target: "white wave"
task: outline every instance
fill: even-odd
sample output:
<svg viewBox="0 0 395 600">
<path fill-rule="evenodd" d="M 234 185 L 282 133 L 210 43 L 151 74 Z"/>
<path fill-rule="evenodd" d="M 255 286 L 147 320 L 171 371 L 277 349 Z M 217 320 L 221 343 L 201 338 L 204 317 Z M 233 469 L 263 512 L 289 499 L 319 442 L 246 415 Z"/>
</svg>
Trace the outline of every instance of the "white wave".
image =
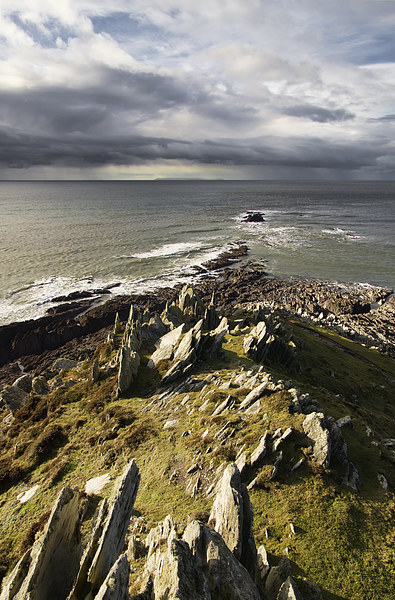
<svg viewBox="0 0 395 600">
<path fill-rule="evenodd" d="M 356 233 L 355 231 L 344 229 L 338 227 L 335 227 L 331 228 L 321 229 L 321 233 L 328 235 L 345 237 L 351 239 L 360 239 L 361 236 L 357 234 Z"/>
<path fill-rule="evenodd" d="M 201 242 L 181 242 L 183 243 L 166 244 L 160 247 L 158 247 L 146 252 L 132 254 L 131 256 L 122 256 L 117 258 L 137 258 L 142 259 L 162 257 L 170 256 L 197 249 L 201 246 Z"/>
<path fill-rule="evenodd" d="M 289 247 L 289 248 L 301 246 L 311 246 L 311 241 L 306 238 L 306 232 L 299 228 L 290 226 L 280 226 L 278 227 L 274 227 L 268 228 L 262 233 L 261 238 L 264 242 L 266 244 L 273 247 Z"/>
</svg>

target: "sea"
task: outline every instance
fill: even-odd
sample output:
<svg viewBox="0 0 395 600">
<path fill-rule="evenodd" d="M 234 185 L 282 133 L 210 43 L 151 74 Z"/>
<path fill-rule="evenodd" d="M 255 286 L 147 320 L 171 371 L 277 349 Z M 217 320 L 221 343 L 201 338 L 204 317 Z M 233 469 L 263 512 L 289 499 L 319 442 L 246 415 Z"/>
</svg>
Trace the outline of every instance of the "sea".
<svg viewBox="0 0 395 600">
<path fill-rule="evenodd" d="M 393 289 L 395 284 L 395 182 L 316 182 L 169 180 L 149 181 L 0 181 L 0 324 L 40 317 L 56 303 L 52 299 L 76 291 L 93 291 L 107 286 L 111 292 L 105 298 L 120 294 L 139 293 L 196 279 L 194 267 L 216 257 L 234 242 L 245 241 L 249 249 L 248 260 L 262 263 L 267 272 L 278 277 L 316 278 L 344 285 L 381 286 Z M 261 211 L 264 221 L 251 223 L 244 221 L 248 211 Z"/>
</svg>

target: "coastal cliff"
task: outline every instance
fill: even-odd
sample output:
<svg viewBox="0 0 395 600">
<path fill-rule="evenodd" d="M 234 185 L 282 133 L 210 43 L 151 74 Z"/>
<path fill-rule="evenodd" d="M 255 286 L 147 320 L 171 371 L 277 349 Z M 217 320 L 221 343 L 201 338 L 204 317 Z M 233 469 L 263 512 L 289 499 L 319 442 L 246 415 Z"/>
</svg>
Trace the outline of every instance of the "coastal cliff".
<svg viewBox="0 0 395 600">
<path fill-rule="evenodd" d="M 1 573 L 4 577 L 0 599 L 168 599 L 278 599 L 377 600 L 391 597 L 393 548 L 394 430 L 393 300 L 389 290 L 342 290 L 320 282 L 284 282 L 268 277 L 260 266 L 252 265 L 200 281 L 199 286 L 162 290 L 160 295 L 121 298 L 80 315 L 67 315 L 51 321 L 64 335 L 46 341 L 50 319 L 19 326 L 19 333 L 2 339 L 4 356 L 13 359 L 2 367 L 0 458 Z M 40 343 L 30 345 L 30 335 Z"/>
</svg>

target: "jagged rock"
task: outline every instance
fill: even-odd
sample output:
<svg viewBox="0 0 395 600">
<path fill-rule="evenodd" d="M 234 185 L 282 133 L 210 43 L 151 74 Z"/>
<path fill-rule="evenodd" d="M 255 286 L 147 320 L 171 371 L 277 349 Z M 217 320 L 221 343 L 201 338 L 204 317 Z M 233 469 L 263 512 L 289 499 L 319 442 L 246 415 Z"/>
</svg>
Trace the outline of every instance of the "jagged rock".
<svg viewBox="0 0 395 600">
<path fill-rule="evenodd" d="M 114 328 L 113 332 L 115 336 L 120 334 L 122 331 L 122 324 L 119 317 L 119 313 L 117 312 L 115 317 L 115 321 Z"/>
<path fill-rule="evenodd" d="M 142 340 L 157 340 L 163 336 L 167 333 L 169 329 L 168 325 L 164 324 L 161 318 L 158 314 L 154 314 L 153 316 L 149 318 L 148 322 L 144 322 L 141 327 Z"/>
<path fill-rule="evenodd" d="M 303 600 L 302 596 L 296 584 L 290 575 L 282 585 L 278 593 L 276 600 Z"/>
<path fill-rule="evenodd" d="M 119 355 L 119 366 L 117 388 L 117 395 L 119 396 L 128 390 L 134 378 L 137 374 L 140 363 L 140 357 L 138 353 L 132 350 L 127 346 L 122 346 Z"/>
<path fill-rule="evenodd" d="M 267 556 L 267 552 L 264 546 L 260 545 L 257 551 L 257 572 L 259 581 L 263 582 L 266 576 L 270 569 L 270 567 Z"/>
<path fill-rule="evenodd" d="M 255 577 L 257 554 L 252 528 L 253 516 L 253 510 L 246 487 L 242 482 L 239 470 L 235 464 L 231 464 L 226 468 L 221 481 L 218 486 L 218 491 L 211 511 L 210 518 L 215 524 L 215 529 L 223 538 L 227 546 L 246 568 L 254 580 Z"/>
<path fill-rule="evenodd" d="M 281 444 L 292 434 L 293 429 L 290 427 L 285 430 L 285 431 L 279 438 L 274 441 L 272 448 L 273 452 L 276 452 Z"/>
<path fill-rule="evenodd" d="M 20 559 L 12 571 L 9 576 L 4 579 L 0 595 L 0 600 L 12 600 L 20 588 L 28 572 L 31 561 L 31 550 L 27 550 Z"/>
<path fill-rule="evenodd" d="M 222 344 L 226 334 L 228 333 L 229 329 L 228 321 L 226 317 L 223 317 L 220 322 L 217 328 L 205 335 L 203 339 L 202 350 L 203 354 L 209 357 L 216 356 L 220 356 L 222 352 Z"/>
<path fill-rule="evenodd" d="M 184 331 L 185 325 L 181 323 L 181 325 L 167 333 L 160 338 L 156 344 L 156 351 L 152 355 L 150 360 L 148 363 L 148 368 L 155 368 L 160 362 L 164 360 L 168 360 L 172 358 L 174 349 L 181 337 Z"/>
<path fill-rule="evenodd" d="M 231 395 L 229 395 L 223 402 L 219 404 L 213 412 L 211 416 L 215 416 L 220 414 L 224 411 L 231 406 L 234 401 Z"/>
<path fill-rule="evenodd" d="M 252 405 L 254 403 L 260 398 L 261 398 L 265 391 L 269 382 L 265 381 L 255 388 L 250 392 L 247 395 L 240 405 L 239 409 L 242 410 L 246 409 Z"/>
<path fill-rule="evenodd" d="M 99 361 L 97 357 L 95 357 L 95 358 L 92 365 L 91 374 L 91 379 L 93 383 L 99 381 L 101 374 L 100 370 Z"/>
<path fill-rule="evenodd" d="M 151 529 L 147 536 L 146 535 L 145 544 L 148 549 L 148 554 L 152 555 L 153 552 L 162 541 L 176 536 L 175 525 L 171 516 L 172 515 L 167 515 L 163 522 L 160 522 L 157 527 Z"/>
<path fill-rule="evenodd" d="M 331 459 L 334 458 L 343 464 L 347 462 L 348 453 L 348 449 L 347 444 L 341 432 L 340 428 L 333 417 L 326 416 L 325 419 L 326 424 L 329 431 L 331 444 Z"/>
<path fill-rule="evenodd" d="M 0 395 L 0 407 L 3 403 L 13 412 L 14 412 L 21 408 L 26 402 L 28 398 L 28 394 L 20 388 L 16 386 L 12 385 L 5 385 Z"/>
<path fill-rule="evenodd" d="M 113 494 L 98 544 L 97 549 L 92 561 L 87 578 L 91 585 L 92 589 L 98 589 L 102 584 L 114 563 L 118 558 L 123 546 L 126 533 L 133 508 L 140 480 L 140 476 L 138 468 L 133 459 L 126 467 L 118 485 Z"/>
<path fill-rule="evenodd" d="M 49 393 L 49 387 L 47 381 L 44 376 L 38 376 L 32 379 L 32 392 L 39 395 L 45 395 Z"/>
<path fill-rule="evenodd" d="M 168 302 L 165 308 L 161 315 L 161 319 L 164 324 L 170 327 L 170 329 L 174 329 L 182 325 L 184 321 L 183 314 L 179 307 L 173 304 L 169 306 Z"/>
<path fill-rule="evenodd" d="M 215 292 L 213 292 L 212 297 L 210 303 L 208 307 L 205 311 L 203 321 L 203 330 L 214 330 L 218 325 L 220 321 L 216 311 L 215 300 Z"/>
<path fill-rule="evenodd" d="M 76 574 L 81 550 L 78 529 L 80 518 L 79 511 L 80 493 L 66 486 L 61 490 L 43 533 L 34 543 L 29 555 L 23 557 L 14 576 L 13 584 L 9 585 L 12 590 L 12 597 L 16 600 L 53 600 L 53 598 L 64 600 Z M 21 577 L 25 569 L 25 577 Z M 2 592 L 1 600 L 5 591 Z M 4 600 L 8 596 L 4 595 Z"/>
<path fill-rule="evenodd" d="M 186 284 L 182 289 L 179 295 L 178 301 L 178 305 L 180 309 L 185 316 L 193 317 L 198 319 L 204 316 L 206 309 L 202 301 L 198 295 L 194 292 L 193 288 Z"/>
<path fill-rule="evenodd" d="M 130 568 L 126 554 L 122 554 L 113 565 L 95 597 L 94 600 L 128 600 L 129 598 L 128 588 Z"/>
<path fill-rule="evenodd" d="M 307 416 L 303 422 L 303 429 L 306 435 L 310 438 L 313 443 L 313 455 L 316 462 L 325 469 L 329 467 L 331 455 L 331 441 L 329 432 L 326 427 L 324 413 L 312 412 Z"/>
<path fill-rule="evenodd" d="M 13 386 L 17 387 L 23 391 L 27 393 L 30 393 L 32 389 L 32 376 L 29 374 L 24 374 L 16 380 L 13 384 Z"/>
<path fill-rule="evenodd" d="M 261 322 L 257 324 L 255 328 L 251 331 L 250 335 L 246 336 L 244 340 L 243 347 L 246 354 L 258 360 L 259 359 L 255 357 L 261 356 L 265 345 L 268 334 L 267 329 L 266 323 L 263 319 Z"/>
<path fill-rule="evenodd" d="M 267 431 L 261 439 L 257 447 L 251 455 L 251 467 L 254 468 L 261 466 L 262 463 L 267 451 L 267 446 L 269 438 L 270 437 L 268 431 Z"/>
<path fill-rule="evenodd" d="M 241 475 L 243 475 L 244 471 L 247 469 L 248 463 L 248 456 L 249 452 L 245 451 L 240 454 L 236 460 L 236 465 Z"/>
<path fill-rule="evenodd" d="M 272 472 L 270 478 L 272 480 L 274 480 L 277 474 L 279 466 L 282 461 L 283 457 L 283 453 L 284 452 L 280 451 L 277 456 L 274 463 Z"/>
<path fill-rule="evenodd" d="M 388 482 L 386 478 L 383 474 L 378 473 L 377 476 L 380 485 L 386 492 L 388 489 Z"/>
<path fill-rule="evenodd" d="M 262 400 L 258 399 L 245 410 L 245 414 L 251 416 L 259 413 L 262 407 L 261 401 Z"/>
<path fill-rule="evenodd" d="M 282 557 L 278 565 L 278 566 L 271 568 L 266 578 L 265 585 L 265 595 L 267 598 L 267 600 L 276 600 L 279 591 L 284 582 L 292 575 L 292 567 L 290 562 L 287 557 Z"/>
<path fill-rule="evenodd" d="M 347 461 L 347 468 L 346 473 L 344 478 L 344 482 L 347 486 L 351 488 L 356 492 L 358 492 L 359 484 L 359 474 L 358 470 L 353 463 Z"/>
<path fill-rule="evenodd" d="M 195 566 L 195 575 L 198 585 L 198 592 L 201 596 L 196 596 L 196 600 L 200 598 L 210 600 L 214 598 L 228 598 L 234 600 L 260 600 L 260 595 L 255 585 L 247 571 L 238 561 L 230 551 L 219 534 L 208 527 L 196 521 L 191 521 L 183 534 L 183 539 L 188 545 L 191 550 Z M 195 596 L 188 596 L 188 600 L 195 600 Z"/>
</svg>

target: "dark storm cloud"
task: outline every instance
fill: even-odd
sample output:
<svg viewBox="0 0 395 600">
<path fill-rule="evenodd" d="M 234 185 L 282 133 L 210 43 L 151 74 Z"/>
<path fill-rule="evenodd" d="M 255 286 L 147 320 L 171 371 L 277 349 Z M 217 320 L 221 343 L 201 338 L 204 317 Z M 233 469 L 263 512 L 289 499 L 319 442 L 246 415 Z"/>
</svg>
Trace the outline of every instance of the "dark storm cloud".
<svg viewBox="0 0 395 600">
<path fill-rule="evenodd" d="M 84 131 L 89 132 L 105 128 L 113 119 L 124 118 L 126 113 L 139 119 L 154 115 L 160 110 L 176 107 L 190 102 L 186 89 L 171 78 L 147 73 L 134 74 L 107 70 L 102 73 L 100 84 L 85 89 L 58 87 L 42 88 L 25 90 L 22 94 L 18 91 L 0 91 L 0 112 L 3 122 L 8 121 L 20 127 L 22 122 L 28 132 L 38 127 L 43 131 L 62 132 Z"/>
<path fill-rule="evenodd" d="M 153 161 L 181 160 L 207 165 L 239 165 L 328 168 L 344 170 L 351 170 L 375 165 L 382 152 L 378 147 L 346 144 L 329 144 L 319 139 L 301 140 L 294 140 L 292 146 L 285 145 L 283 138 L 259 139 L 248 140 L 243 143 L 233 140 L 214 141 L 210 140 L 192 142 L 180 139 L 143 136 L 90 136 L 83 134 L 70 134 L 61 137 L 38 135 L 33 136 L 3 127 L 0 131 L 0 163 L 3 167 L 26 168 L 37 166 L 81 166 L 89 167 L 111 165 L 139 165 Z"/>
<path fill-rule="evenodd" d="M 349 120 L 354 118 L 355 115 L 343 109 L 335 109 L 331 110 L 317 106 L 309 105 L 297 105 L 289 107 L 284 110 L 284 114 L 299 118 L 306 118 L 312 121 L 321 123 L 336 122 Z"/>
</svg>

